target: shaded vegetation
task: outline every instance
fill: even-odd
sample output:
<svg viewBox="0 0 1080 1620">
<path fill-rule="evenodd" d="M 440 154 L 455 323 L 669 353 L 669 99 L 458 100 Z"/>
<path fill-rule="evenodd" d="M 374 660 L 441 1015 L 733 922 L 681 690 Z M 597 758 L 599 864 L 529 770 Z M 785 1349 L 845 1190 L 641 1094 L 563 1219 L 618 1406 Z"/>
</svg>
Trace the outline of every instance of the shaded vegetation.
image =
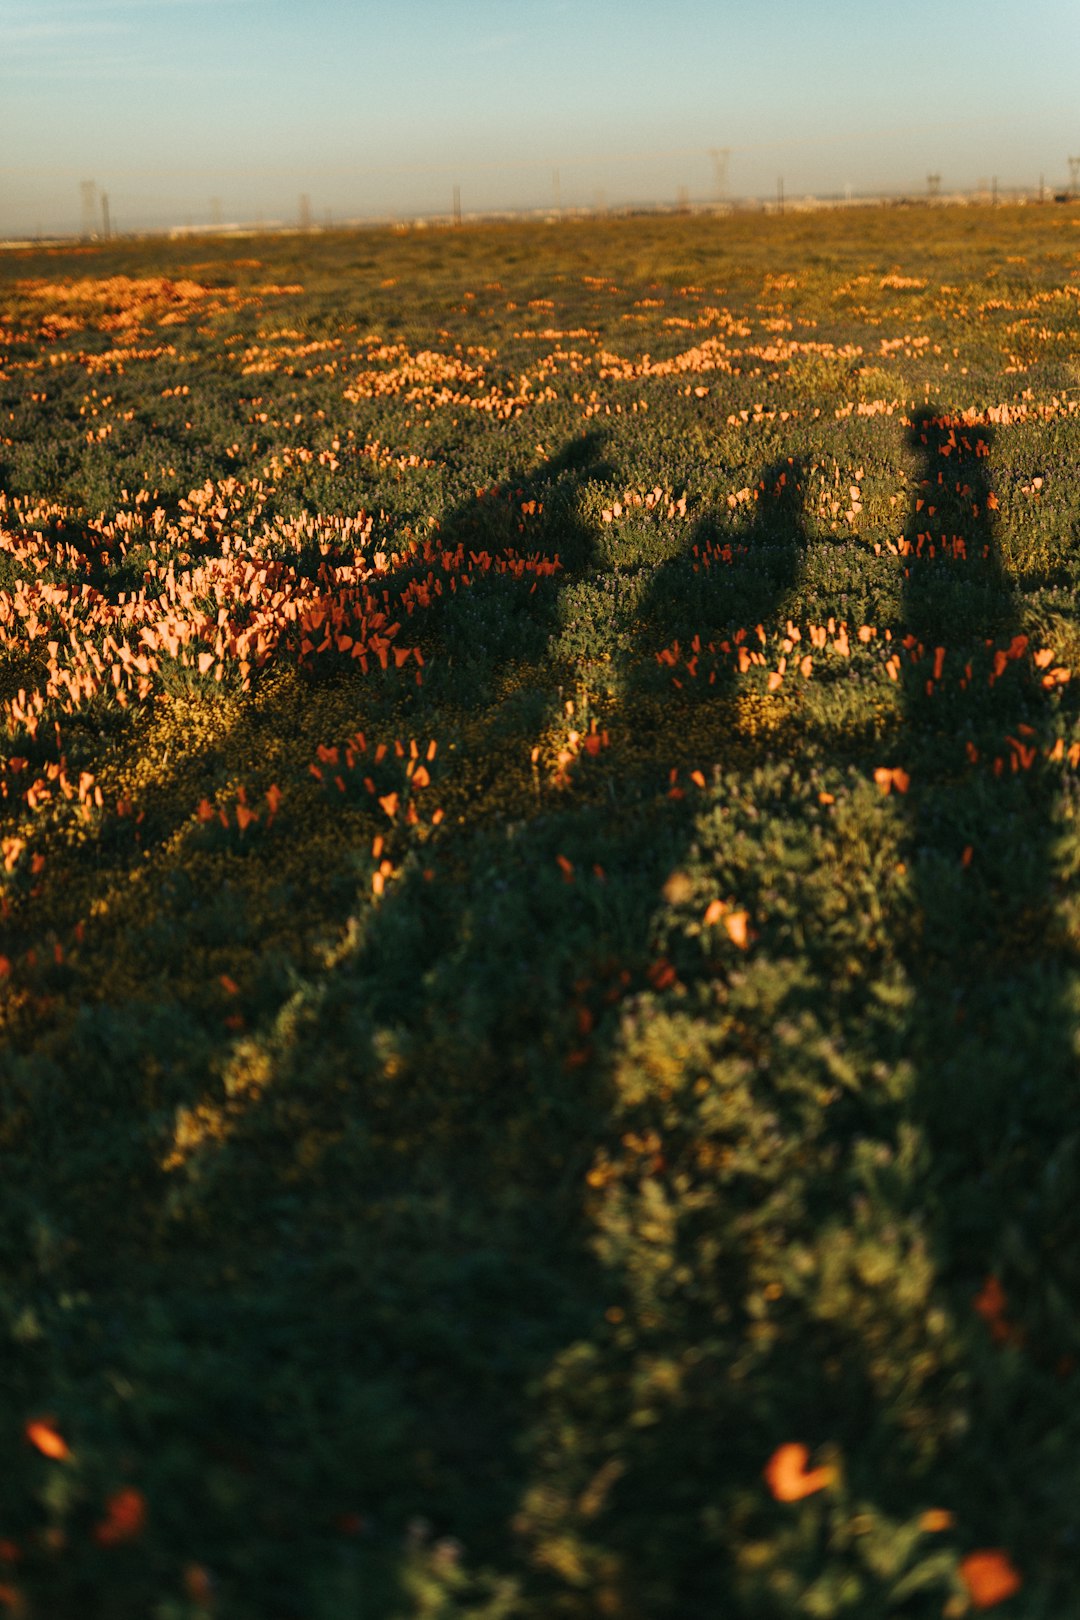
<svg viewBox="0 0 1080 1620">
<path fill-rule="evenodd" d="M 413 234 L 139 243 L 6 255 L 0 269 L 0 1150 L 0 1335 L 6 1463 L 0 1488 L 0 1606 L 34 1617 L 289 1619 L 957 1615 L 992 1601 L 1004 1558 L 1003 1613 L 1065 1615 L 1075 1587 L 1080 1141 L 1075 1125 L 1078 902 L 1077 346 L 1080 256 L 1071 208 L 609 223 Z M 769 1459 L 796 1442 L 815 1471 L 784 1500 Z"/>
</svg>

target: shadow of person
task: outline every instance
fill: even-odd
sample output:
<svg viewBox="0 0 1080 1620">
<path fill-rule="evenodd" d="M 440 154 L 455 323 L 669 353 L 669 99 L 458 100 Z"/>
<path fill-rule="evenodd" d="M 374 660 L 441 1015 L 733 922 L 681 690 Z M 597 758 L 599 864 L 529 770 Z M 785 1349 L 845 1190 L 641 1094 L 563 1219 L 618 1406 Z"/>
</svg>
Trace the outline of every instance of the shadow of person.
<svg viewBox="0 0 1080 1620">
<path fill-rule="evenodd" d="M 446 671 L 423 690 L 432 724 L 459 724 L 461 743 L 438 786 L 455 834 L 410 848 L 378 906 L 348 934 L 322 978 L 301 985 L 258 1049 L 262 1081 L 223 1144 L 209 1145 L 170 1204 L 171 1242 L 196 1256 L 207 1229 L 221 1235 L 213 1259 L 234 1278 L 225 1294 L 208 1278 L 229 1341 L 251 1344 L 254 1324 L 283 1350 L 281 1376 L 264 1381 L 237 1365 L 234 1415 L 223 1420 L 218 1387 L 214 1431 L 234 1477 L 260 1481 L 256 1514 L 247 1485 L 238 1490 L 233 1560 L 258 1543 L 256 1585 L 275 1615 L 307 1612 L 292 1547 L 267 1531 L 295 1519 L 297 1492 L 370 1523 L 355 1577 L 366 1593 L 399 1582 L 403 1527 L 417 1515 L 463 1542 L 476 1565 L 506 1563 L 509 1521 L 525 1489 L 536 1380 L 567 1345 L 587 1342 L 603 1316 L 611 1279 L 592 1251 L 592 1168 L 624 1128 L 611 1089 L 626 1016 L 648 1017 L 652 998 L 677 980 L 702 997 L 723 968 L 706 938 L 666 956 L 655 918 L 664 888 L 686 858 L 698 806 L 692 792 L 671 791 L 671 767 L 724 759 L 736 652 L 700 698 L 655 687 L 656 653 L 670 640 L 685 593 L 694 593 L 693 623 L 714 639 L 776 614 L 796 582 L 804 538 L 797 466 L 788 460 L 764 471 L 753 522 L 730 533 L 730 559 L 704 578 L 693 555 L 718 537 L 708 521 L 641 591 L 625 586 L 600 627 L 586 587 L 599 568 L 594 528 L 579 514 L 583 488 L 602 466 L 596 439 L 576 441 L 530 476 L 513 479 L 511 516 L 482 496 L 444 518 L 441 535 L 477 551 L 520 544 L 513 511 L 542 500 L 545 524 L 534 543 L 559 554 L 564 568 L 531 596 L 515 628 L 514 580 L 458 596 L 432 623 Z M 617 702 L 605 719 L 611 747 L 594 757 L 582 752 L 563 782 L 530 760 L 539 727 L 567 720 L 556 691 L 572 674 L 583 633 L 626 636 Z M 297 1483 L 296 1449 L 310 1458 L 310 1476 Z M 251 1224 L 268 1235 L 264 1250 L 252 1252 Z M 232 1240 L 229 1210 L 246 1212 Z M 195 1386 L 176 1399 L 200 1409 Z M 177 1319 L 176 1340 L 194 1330 Z"/>
<path fill-rule="evenodd" d="M 1003 558 L 993 515 L 991 432 L 927 409 L 916 418 L 909 440 L 919 468 L 914 505 L 906 532 L 904 614 L 909 634 L 904 690 L 917 924 L 910 936 L 908 971 L 915 993 L 909 1051 L 916 1068 L 916 1116 L 931 1159 L 938 1272 L 958 1321 L 969 1331 L 969 1434 L 953 1459 L 956 1486 L 975 1469 L 982 1480 L 983 1533 L 997 1536 L 1062 1443 L 1067 1392 L 1054 1375 L 1068 1372 L 1077 1345 L 1071 1310 L 1080 1266 L 1080 1228 L 1074 1216 L 1080 1142 L 1075 1130 L 1076 1070 L 1068 988 L 1076 962 L 1055 916 L 1058 780 L 1046 757 L 1054 755 L 1053 680 L 1026 626 L 1024 598 Z M 1039 1533 L 1051 1546 L 1065 1523 L 1048 1502 Z M 1009 1435 L 1022 1410 L 1025 1442 L 1020 1476 Z M 1024 1348 L 1021 1359 L 1000 1354 L 1007 1345 Z"/>
<path fill-rule="evenodd" d="M 559 618 L 574 587 L 590 578 L 598 563 L 593 531 L 580 512 L 582 492 L 591 484 L 604 484 L 611 475 L 601 434 L 594 430 L 576 436 L 533 469 L 512 473 L 443 516 L 437 535 L 440 546 L 463 545 L 469 558 L 492 559 L 495 566 L 484 572 L 475 569 L 468 588 L 442 601 L 424 629 L 437 643 L 435 668 L 427 678 L 429 701 L 447 697 L 454 706 L 473 708 L 491 703 L 490 679 L 508 666 L 530 665 L 547 675 L 553 672 Z M 553 589 L 520 589 L 520 579 L 500 566 L 526 555 L 545 558 L 558 566 Z"/>
</svg>

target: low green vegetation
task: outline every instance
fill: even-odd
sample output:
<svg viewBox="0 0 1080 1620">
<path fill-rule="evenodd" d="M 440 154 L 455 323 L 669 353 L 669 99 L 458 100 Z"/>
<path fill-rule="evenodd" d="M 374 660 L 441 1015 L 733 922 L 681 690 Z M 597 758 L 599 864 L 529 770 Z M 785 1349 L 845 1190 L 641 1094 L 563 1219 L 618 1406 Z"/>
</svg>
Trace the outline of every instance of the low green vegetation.
<svg viewBox="0 0 1080 1620">
<path fill-rule="evenodd" d="M 0 1608 L 33 1620 L 470 1620 L 958 1617 L 977 1607 L 1035 1620 L 1071 1613 L 1080 1545 L 1080 1149 L 1077 1038 L 1080 1009 L 1079 226 L 1076 207 L 623 220 L 475 230 L 117 244 L 7 253 L 0 267 L 0 1435 Z"/>
</svg>

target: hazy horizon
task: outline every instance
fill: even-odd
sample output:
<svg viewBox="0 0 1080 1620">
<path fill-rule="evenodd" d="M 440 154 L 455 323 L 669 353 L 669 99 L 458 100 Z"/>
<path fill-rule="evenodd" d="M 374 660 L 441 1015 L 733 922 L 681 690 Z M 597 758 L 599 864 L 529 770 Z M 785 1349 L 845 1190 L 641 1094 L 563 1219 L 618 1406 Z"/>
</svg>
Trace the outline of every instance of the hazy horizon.
<svg viewBox="0 0 1080 1620">
<path fill-rule="evenodd" d="M 429 0 L 403 0 L 392 12 L 335 0 L 310 0 L 303 10 L 273 0 L 0 0 L 0 139 L 0 235 L 71 234 L 83 226 L 82 180 L 108 194 L 111 223 L 119 231 L 228 222 L 300 222 L 304 195 L 312 222 L 449 213 L 457 186 L 463 213 L 560 206 L 566 209 L 713 199 L 773 195 L 781 175 L 787 196 L 927 192 L 927 174 L 938 173 L 942 192 L 1066 185 L 1069 156 L 1080 152 L 1080 13 L 1065 0 L 1034 0 L 1023 8 L 998 0 L 962 14 L 915 0 L 904 9 L 836 0 L 809 9 L 795 0 L 766 0 L 750 13 L 729 3 L 672 0 L 659 17 L 639 0 L 476 0 L 465 21 Z"/>
</svg>

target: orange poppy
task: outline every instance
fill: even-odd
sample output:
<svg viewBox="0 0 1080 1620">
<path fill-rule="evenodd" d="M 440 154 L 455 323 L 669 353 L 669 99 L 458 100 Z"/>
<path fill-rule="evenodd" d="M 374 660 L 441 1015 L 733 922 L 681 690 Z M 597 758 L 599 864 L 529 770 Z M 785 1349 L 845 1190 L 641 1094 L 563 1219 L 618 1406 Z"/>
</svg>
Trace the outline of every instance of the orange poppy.
<svg viewBox="0 0 1080 1620">
<path fill-rule="evenodd" d="M 111 1495 L 106 1504 L 106 1517 L 94 1528 L 94 1538 L 101 1546 L 111 1546 L 137 1538 L 143 1530 L 146 1520 L 146 1503 L 142 1493 L 133 1487 L 122 1487 Z"/>
<path fill-rule="evenodd" d="M 968 1590 L 973 1606 L 977 1608 L 990 1608 L 1004 1601 L 1018 1590 L 1022 1583 L 1021 1576 L 1006 1554 L 998 1548 L 972 1552 L 960 1562 L 960 1574 Z"/>
<path fill-rule="evenodd" d="M 819 1491 L 833 1483 L 836 1473 L 835 1468 L 824 1466 L 809 1470 L 806 1465 L 809 1459 L 809 1449 L 800 1443 L 786 1443 L 777 1448 L 765 1468 L 764 1477 L 775 1499 L 784 1502 L 795 1502 Z"/>
<path fill-rule="evenodd" d="M 70 1448 L 55 1428 L 50 1420 L 42 1419 L 27 1422 L 24 1432 L 26 1439 L 43 1455 L 53 1460 L 65 1460 L 70 1454 Z"/>
</svg>

